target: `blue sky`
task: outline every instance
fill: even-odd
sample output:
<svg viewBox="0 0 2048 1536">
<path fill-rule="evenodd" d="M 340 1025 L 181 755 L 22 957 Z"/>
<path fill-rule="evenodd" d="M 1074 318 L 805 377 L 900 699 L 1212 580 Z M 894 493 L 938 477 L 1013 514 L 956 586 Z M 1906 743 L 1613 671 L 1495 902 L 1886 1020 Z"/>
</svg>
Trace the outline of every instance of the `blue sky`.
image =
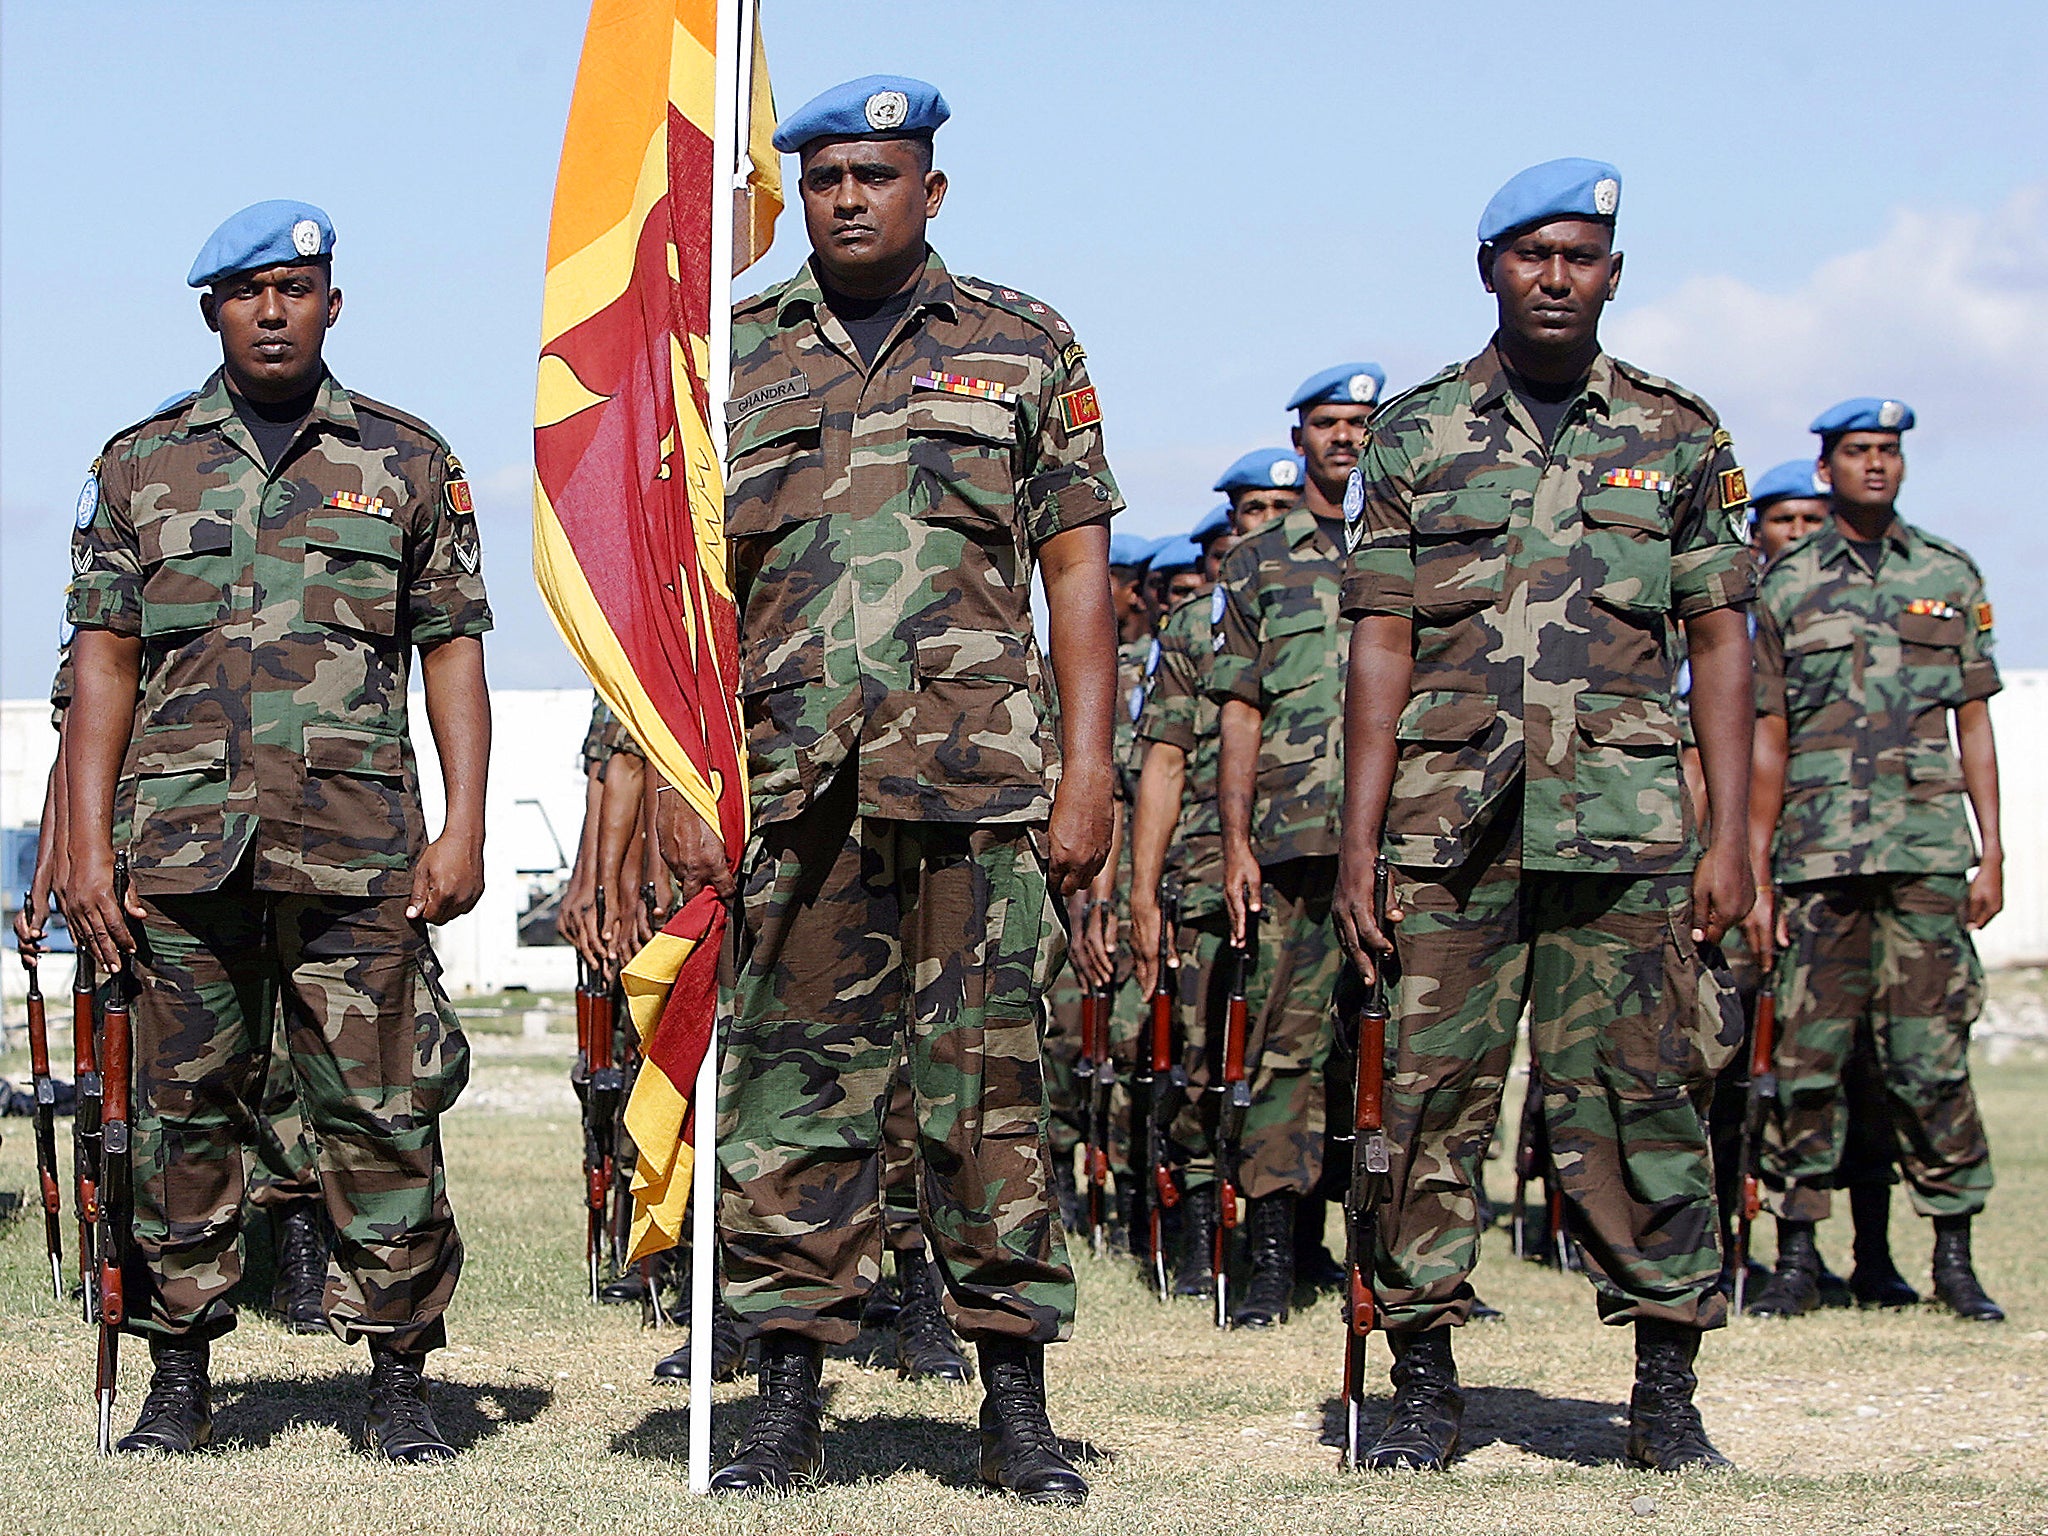
<svg viewBox="0 0 2048 1536">
<path fill-rule="evenodd" d="M 1313 4 L 765 0 L 763 25 L 783 106 L 850 75 L 893 69 L 937 81 L 956 111 L 938 146 L 954 187 L 933 240 L 952 265 L 1035 293 L 1064 312 L 1088 347 L 1134 531 L 1183 528 L 1209 507 L 1213 476 L 1243 449 L 1283 438 L 1285 395 L 1308 372 L 1355 357 L 1381 360 L 1398 387 L 1478 348 L 1492 320 L 1472 269 L 1472 225 L 1493 188 L 1522 165 L 1558 154 L 1593 154 L 1621 165 L 1626 282 L 1606 335 L 1613 351 L 1692 386 L 1718 405 L 1752 471 L 1809 450 L 1804 421 L 1846 394 L 1895 394 L 1916 405 L 1907 514 L 1973 549 L 1988 572 L 2007 666 L 2048 665 L 2048 607 L 2024 601 L 2048 580 L 2048 548 L 2025 477 L 1992 483 L 1991 465 L 2038 465 L 2048 444 L 2048 140 L 2042 93 L 2048 7 L 1800 4 L 1510 6 Z M 329 355 L 344 382 L 429 418 L 449 437 L 475 477 L 499 632 L 489 646 L 494 681 L 531 687 L 576 682 L 528 575 L 530 413 L 547 208 L 585 12 L 578 0 L 111 3 L 0 2 L 0 692 L 18 697 L 47 687 L 71 506 L 99 443 L 218 361 L 182 276 L 208 231 L 231 210 L 263 197 L 303 196 L 334 215 L 347 308 Z M 779 279 L 802 257 L 800 226 L 785 214 L 778 245 L 749 278 Z"/>
</svg>

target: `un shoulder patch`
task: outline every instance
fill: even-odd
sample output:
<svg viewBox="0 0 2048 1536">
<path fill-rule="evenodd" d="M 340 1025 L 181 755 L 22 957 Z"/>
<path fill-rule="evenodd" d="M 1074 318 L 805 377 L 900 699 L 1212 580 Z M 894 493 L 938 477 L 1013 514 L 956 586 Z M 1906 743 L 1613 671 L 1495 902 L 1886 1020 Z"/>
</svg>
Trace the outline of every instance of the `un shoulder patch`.
<svg viewBox="0 0 2048 1536">
<path fill-rule="evenodd" d="M 96 514 L 99 493 L 98 464 L 96 459 L 93 470 L 86 478 L 78 496 L 75 512 L 75 527 L 82 531 L 90 527 Z"/>
<path fill-rule="evenodd" d="M 1720 501 L 1722 509 L 1729 510 L 1746 504 L 1749 499 L 1745 471 L 1739 466 L 1719 472 Z"/>
<path fill-rule="evenodd" d="M 1223 587 L 1219 584 L 1212 589 L 1210 612 L 1210 620 L 1212 627 L 1221 624 L 1227 607 L 1227 596 Z"/>
<path fill-rule="evenodd" d="M 1102 418 L 1095 387 L 1091 385 L 1058 396 L 1057 401 L 1065 428 L 1069 432 L 1100 423 Z"/>
</svg>

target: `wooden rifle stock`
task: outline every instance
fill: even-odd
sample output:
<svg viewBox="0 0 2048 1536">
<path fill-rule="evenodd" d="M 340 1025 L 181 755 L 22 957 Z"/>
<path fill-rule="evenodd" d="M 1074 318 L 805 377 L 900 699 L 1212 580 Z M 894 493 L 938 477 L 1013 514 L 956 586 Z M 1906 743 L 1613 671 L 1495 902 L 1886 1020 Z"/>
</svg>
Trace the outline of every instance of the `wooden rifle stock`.
<svg viewBox="0 0 2048 1536">
<path fill-rule="evenodd" d="M 1087 1085 L 1084 1152 L 1091 1250 L 1099 1259 L 1107 1250 L 1108 1119 L 1115 1074 L 1108 1041 L 1110 1002 L 1108 990 L 1087 982 L 1080 1002 L 1081 1050 L 1079 1070 Z"/>
<path fill-rule="evenodd" d="M 1767 1105 L 1778 1100 L 1778 1087 L 1774 1067 L 1776 1025 L 1774 990 L 1767 984 L 1758 991 L 1750 1040 L 1749 1077 L 1738 1157 L 1738 1206 L 1735 1223 L 1734 1284 L 1733 1304 L 1738 1316 L 1744 1309 L 1754 1219 L 1761 1211 L 1761 1190 L 1757 1167 Z"/>
<path fill-rule="evenodd" d="M 1185 1086 L 1186 1076 L 1175 1060 L 1173 1038 L 1174 991 L 1168 962 L 1171 952 L 1169 935 L 1178 922 L 1178 900 L 1162 889 L 1160 906 L 1162 916 L 1155 982 L 1150 1001 L 1147 1059 L 1151 1086 L 1146 1142 L 1149 1253 L 1156 1293 L 1162 1301 L 1170 1296 L 1164 1247 L 1163 1213 L 1179 1204 L 1180 1193 L 1168 1162 L 1167 1137 L 1179 1089 Z"/>
<path fill-rule="evenodd" d="M 102 1085 L 98 1063 L 96 982 L 91 954 L 82 948 L 76 952 L 72 996 L 73 1003 L 75 1104 L 74 1113 L 74 1203 L 79 1232 L 79 1273 L 83 1318 L 90 1325 L 98 1318 L 98 1278 L 95 1252 L 100 1216 L 101 1126 Z"/>
<path fill-rule="evenodd" d="M 99 1452 L 105 1455 L 113 1452 L 113 1410 L 118 1387 L 118 1353 L 121 1328 L 126 1319 L 124 1277 L 127 1252 L 132 1236 L 132 1157 L 131 1130 L 133 1049 L 130 1025 L 131 959 L 124 953 L 120 968 L 107 980 L 98 1051 L 101 1082 L 101 1180 L 97 1248 L 99 1330 L 96 1381 Z M 116 900 L 124 899 L 127 885 L 125 856 L 117 860 L 115 882 Z"/>
<path fill-rule="evenodd" d="M 50 1070 L 45 1002 L 39 984 L 38 964 L 33 957 L 22 957 L 27 976 L 27 1008 L 34 1107 L 34 1141 L 44 1223 L 46 1250 L 50 1265 L 54 1299 L 63 1301 L 61 1188 L 56 1155 L 55 1128 L 55 1086 Z"/>
<path fill-rule="evenodd" d="M 1250 1101 L 1247 1065 L 1248 1007 L 1245 982 L 1251 955 L 1255 953 L 1257 912 L 1248 912 L 1245 943 L 1233 951 L 1230 993 L 1226 1005 L 1224 1040 L 1221 1053 L 1218 1108 L 1216 1120 L 1216 1179 L 1218 1218 L 1212 1247 L 1211 1264 L 1216 1327 L 1229 1328 L 1228 1274 L 1231 1239 L 1239 1221 L 1237 1150 Z"/>
<path fill-rule="evenodd" d="M 1366 983 L 1358 1015 L 1354 1084 L 1352 1164 L 1345 1202 L 1347 1242 L 1347 1294 L 1344 1371 L 1345 1427 L 1343 1465 L 1353 1469 L 1360 1464 L 1363 1446 L 1364 1371 L 1368 1340 L 1377 1322 L 1377 1299 L 1372 1280 L 1378 1242 L 1377 1212 L 1389 1193 L 1391 1161 L 1384 1130 L 1384 1061 L 1390 1013 L 1386 972 L 1394 957 L 1391 949 L 1375 958 L 1372 979 Z M 1387 936 L 1392 874 L 1385 859 L 1375 860 L 1372 895 L 1375 925 Z"/>
</svg>

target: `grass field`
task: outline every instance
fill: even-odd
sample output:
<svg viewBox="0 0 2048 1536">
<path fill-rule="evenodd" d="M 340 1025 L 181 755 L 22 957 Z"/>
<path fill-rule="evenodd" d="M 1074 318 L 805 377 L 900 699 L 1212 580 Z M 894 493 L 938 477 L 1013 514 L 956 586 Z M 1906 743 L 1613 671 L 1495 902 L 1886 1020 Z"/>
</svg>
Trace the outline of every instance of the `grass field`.
<svg viewBox="0 0 2048 1536">
<path fill-rule="evenodd" d="M 678 1336 L 642 1332 L 635 1314 L 582 1301 L 577 1149 L 563 1035 L 527 1036 L 520 1001 L 473 1015 L 478 1071 L 467 1099 L 446 1123 L 452 1186 L 470 1257 L 449 1323 L 453 1347 L 434 1358 L 436 1413 L 466 1454 L 444 1469 L 379 1467 L 351 1451 L 367 1357 L 326 1338 L 295 1338 L 253 1314 L 216 1351 L 218 1450 L 186 1461 L 98 1461 L 92 1453 L 92 1334 L 49 1295 L 37 1218 L 0 1226 L 0 1507 L 9 1530 L 83 1532 L 711 1532 L 868 1533 L 1415 1533 L 1672 1531 L 2048 1532 L 2048 1061 L 2030 1041 L 1979 1071 L 2001 1182 L 1979 1247 L 1981 1271 L 2012 1317 L 2003 1328 L 1969 1327 L 1927 1307 L 1903 1316 L 1830 1312 L 1788 1325 L 1740 1321 L 1706 1343 L 1700 1399 L 1711 1433 L 1742 1469 L 1732 1476 L 1664 1480 L 1619 1466 L 1631 1356 L 1628 1332 L 1597 1327 L 1585 1281 L 1514 1261 L 1493 1235 L 1477 1283 L 1508 1320 L 1460 1334 L 1470 1451 L 1446 1477 L 1342 1475 L 1325 1434 L 1342 1347 L 1334 1303 L 1314 1304 L 1278 1333 L 1217 1335 L 1200 1303 L 1159 1306 L 1123 1262 L 1082 1263 L 1076 1339 L 1049 1356 L 1053 1421 L 1078 1444 L 1096 1493 L 1081 1513 L 1026 1510 L 974 1490 L 974 1390 L 910 1384 L 847 1360 L 828 1363 L 827 1485 L 787 1501 L 694 1502 L 684 1489 L 685 1392 L 650 1381 L 647 1368 Z M 33 1188 L 29 1122 L 6 1121 L 0 1191 Z M 1900 1200 L 1895 1225 L 1902 1268 L 1923 1284 L 1930 1236 Z M 751 1384 L 721 1389 L 717 1442 L 728 1447 L 750 1411 Z M 128 1345 L 119 1423 L 131 1423 L 146 1380 L 146 1351 Z M 1846 1220 L 1823 1229 L 1823 1250 L 1846 1265 Z M 1384 1347 L 1375 1343 L 1374 1381 L 1384 1402 Z M 18 1078 L 27 1064 L 17 1052 L 0 1069 Z"/>
</svg>

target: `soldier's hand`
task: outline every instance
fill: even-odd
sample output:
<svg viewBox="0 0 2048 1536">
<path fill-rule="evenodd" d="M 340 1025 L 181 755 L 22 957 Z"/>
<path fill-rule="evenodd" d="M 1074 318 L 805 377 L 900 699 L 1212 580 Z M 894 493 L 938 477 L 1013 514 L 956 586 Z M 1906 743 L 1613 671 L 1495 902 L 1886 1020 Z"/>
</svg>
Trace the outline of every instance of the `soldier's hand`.
<svg viewBox="0 0 2048 1536">
<path fill-rule="evenodd" d="M 1760 969 L 1767 973 L 1784 941 L 1782 936 L 1783 916 L 1778 909 L 1774 890 L 1760 883 L 1756 889 L 1753 905 L 1742 923 L 1744 935 Z"/>
<path fill-rule="evenodd" d="M 1158 960 L 1164 923 L 1163 914 L 1156 899 L 1148 899 L 1141 893 L 1134 890 L 1131 902 L 1131 934 L 1136 974 L 1141 995 L 1150 995 L 1157 984 L 1159 965 Z M 1169 947 L 1167 960 L 1168 968 L 1178 968 L 1178 955 Z M 1166 942 L 1171 945 L 1174 937 L 1167 933 Z"/>
<path fill-rule="evenodd" d="M 1260 869 L 1247 843 L 1226 836 L 1224 843 L 1224 897 L 1229 918 L 1232 945 L 1242 947 L 1247 926 L 1248 914 L 1262 912 Z"/>
<path fill-rule="evenodd" d="M 75 942 L 86 948 L 103 971 L 112 972 L 121 966 L 123 953 L 136 947 L 127 919 L 142 920 L 145 911 L 131 885 L 124 904 L 116 895 L 112 844 L 103 842 L 94 848 L 74 851 L 65 870 L 60 902 Z"/>
<path fill-rule="evenodd" d="M 40 946 L 43 930 L 39 913 L 35 921 L 31 921 L 32 907 L 26 901 L 15 915 L 13 925 L 19 953 L 25 962 L 40 958 Z"/>
<path fill-rule="evenodd" d="M 1398 907 L 1390 904 L 1383 927 L 1375 910 L 1373 859 L 1355 860 L 1347 854 L 1340 857 L 1332 911 L 1339 939 L 1350 962 L 1361 979 L 1369 983 L 1375 979 L 1379 957 L 1393 950 L 1393 930 L 1404 915 Z"/>
<path fill-rule="evenodd" d="M 659 851 L 675 879 L 677 904 L 685 904 L 707 887 L 723 898 L 730 899 L 736 888 L 735 876 L 729 864 L 722 834 L 713 828 L 680 792 L 660 786 L 656 792 L 656 822 Z"/>
<path fill-rule="evenodd" d="M 1056 893 L 1064 897 L 1086 885 L 1099 872 L 1107 856 L 1111 834 L 1111 799 L 1106 779 L 1100 786 L 1083 785 L 1084 772 L 1077 767 L 1063 778 L 1055 794 L 1047 828 L 1048 876 Z"/>
<path fill-rule="evenodd" d="M 618 927 L 617 939 L 618 947 L 613 957 L 621 968 L 643 949 L 655 931 L 651 917 L 644 902 L 636 901 L 627 904 L 628 909 Z"/>
<path fill-rule="evenodd" d="M 1986 857 L 1968 887 L 1967 924 L 1970 929 L 1981 929 L 1997 916 L 2003 907 L 2002 856 L 1992 855 Z"/>
<path fill-rule="evenodd" d="M 445 832 L 427 846 L 416 866 L 406 918 L 436 925 L 451 921 L 473 909 L 484 891 L 484 874 L 481 839 L 453 835 Z"/>
<path fill-rule="evenodd" d="M 1691 881 L 1693 925 L 1691 934 L 1696 943 L 1718 943 L 1725 933 L 1754 909 L 1756 890 L 1746 849 L 1730 843 L 1710 843 L 1696 867 Z"/>
</svg>

